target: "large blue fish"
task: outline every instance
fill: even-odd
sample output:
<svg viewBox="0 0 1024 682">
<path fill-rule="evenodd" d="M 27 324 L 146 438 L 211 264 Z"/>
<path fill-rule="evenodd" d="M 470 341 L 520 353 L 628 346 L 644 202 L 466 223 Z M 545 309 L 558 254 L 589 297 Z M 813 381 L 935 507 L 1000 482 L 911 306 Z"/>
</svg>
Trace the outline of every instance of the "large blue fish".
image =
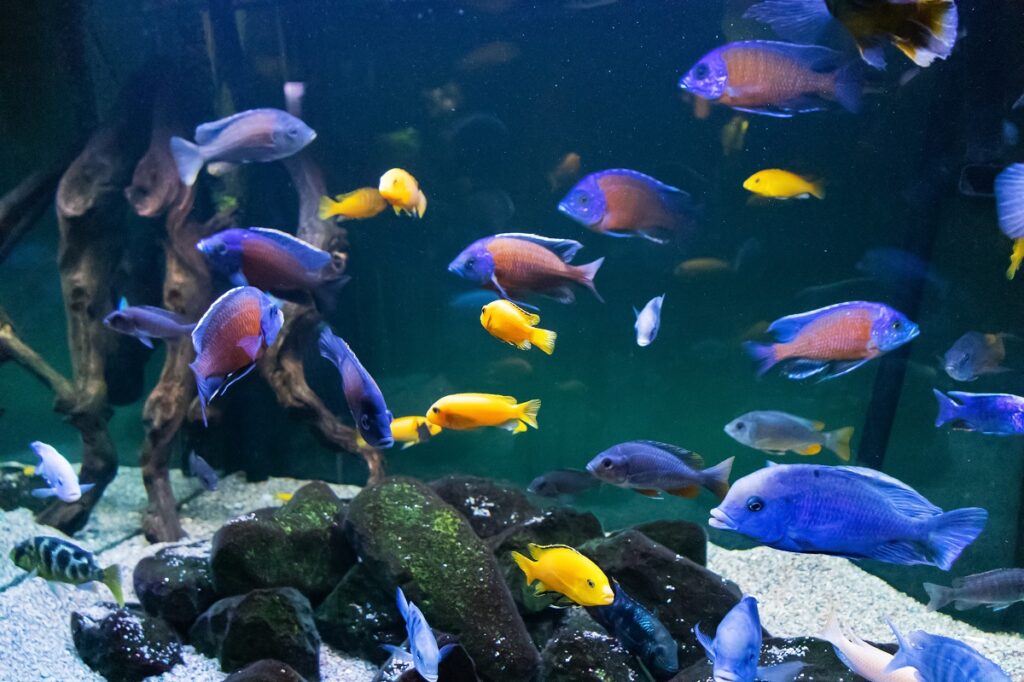
<svg viewBox="0 0 1024 682">
<path fill-rule="evenodd" d="M 206 406 L 216 397 L 223 394 L 233 384 L 251 371 L 268 346 L 273 344 L 283 324 L 283 314 L 271 298 L 255 287 L 238 287 L 228 291 L 213 303 L 197 324 L 192 333 L 192 341 L 197 356 L 189 366 L 195 375 L 204 424 L 207 423 Z"/>
<path fill-rule="evenodd" d="M 366 442 L 372 446 L 382 448 L 392 447 L 394 441 L 391 431 L 392 414 L 387 408 L 383 395 L 372 377 L 361 364 L 346 342 L 325 326 L 320 336 L 319 345 L 321 356 L 333 363 L 336 367 L 341 377 L 343 391 L 353 419 L 360 434 Z"/>
<path fill-rule="evenodd" d="M 197 325 L 180 314 L 161 308 L 152 306 L 128 306 L 126 299 L 121 298 L 117 309 L 106 316 L 102 322 L 105 326 L 119 333 L 136 337 L 142 344 L 151 349 L 153 348 L 152 338 L 171 339 L 187 336 Z"/>
<path fill-rule="evenodd" d="M 437 682 L 439 665 L 446 655 L 454 648 L 456 644 L 447 644 L 439 648 L 435 637 L 423 614 L 417 606 L 407 600 L 400 586 L 396 591 L 397 606 L 406 624 L 410 652 L 393 645 L 382 645 L 388 651 L 398 660 L 411 661 L 417 673 L 429 682 Z"/>
<path fill-rule="evenodd" d="M 588 613 L 603 627 L 622 644 L 626 651 L 640 659 L 644 666 L 658 679 L 669 678 L 679 671 L 678 647 L 667 628 L 660 622 L 654 614 L 630 596 L 618 583 L 613 581 L 615 597 L 611 605 L 587 607 Z"/>
<path fill-rule="evenodd" d="M 229 170 L 238 164 L 279 160 L 294 155 L 315 139 L 316 133 L 301 120 L 284 111 L 271 108 L 244 111 L 219 120 L 199 125 L 195 131 L 195 144 L 179 137 L 170 137 L 170 148 L 181 180 L 187 187 L 194 184 L 202 167 L 210 162 L 210 173 L 220 174 Z"/>
<path fill-rule="evenodd" d="M 989 514 L 982 508 L 965 508 L 944 512 L 907 485 L 878 471 L 859 467 L 815 465 L 775 465 L 769 461 L 768 466 L 736 481 L 721 504 L 712 510 L 709 524 L 715 528 L 739 532 L 774 548 L 794 552 L 838 555 L 850 558 L 865 558 L 901 565 L 934 565 L 948 571 L 961 553 L 983 530 Z"/>
<path fill-rule="evenodd" d="M 1024 433 L 1024 397 L 1008 394 L 987 394 L 950 391 L 947 395 L 933 388 L 934 394 L 938 401 L 939 411 L 934 424 L 938 427 L 948 423 L 955 429 L 978 432 L 991 435 L 1015 435 Z"/>
<path fill-rule="evenodd" d="M 712 467 L 705 469 L 703 459 L 700 455 L 679 446 L 653 441 L 629 441 L 614 446 L 600 453 L 588 463 L 586 468 L 593 476 L 607 483 L 632 490 L 655 498 L 660 490 L 672 495 L 691 498 L 698 495 L 700 487 L 704 487 L 721 498 L 725 497 L 729 487 L 729 479 L 734 457 L 729 458 Z"/>
<path fill-rule="evenodd" d="M 771 682 L 792 679 L 803 666 L 799 661 L 771 666 L 758 666 L 762 644 L 763 631 L 760 622 L 756 598 L 745 595 L 742 600 L 731 609 L 720 622 L 713 639 L 702 631 L 699 622 L 693 629 L 697 639 L 704 649 L 708 658 L 713 663 L 713 674 L 715 682 L 754 682 L 759 679 Z"/>
<path fill-rule="evenodd" d="M 954 639 L 917 630 L 903 636 L 891 622 L 890 627 L 897 639 L 900 648 L 884 670 L 888 673 L 907 666 L 917 669 L 918 679 L 929 682 L 1011 682 L 1011 678 L 997 665 L 964 643 Z"/>
</svg>

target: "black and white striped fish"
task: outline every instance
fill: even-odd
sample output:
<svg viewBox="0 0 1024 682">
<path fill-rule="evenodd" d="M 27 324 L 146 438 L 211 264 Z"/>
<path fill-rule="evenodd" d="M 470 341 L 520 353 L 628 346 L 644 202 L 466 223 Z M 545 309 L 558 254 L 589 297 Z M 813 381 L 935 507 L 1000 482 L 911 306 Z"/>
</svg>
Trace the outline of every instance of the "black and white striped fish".
<svg viewBox="0 0 1024 682">
<path fill-rule="evenodd" d="M 103 583 L 109 588 L 119 606 L 124 606 L 124 601 L 119 567 L 115 565 L 104 568 L 100 567 L 93 554 L 69 542 L 56 537 L 44 536 L 36 536 L 17 544 L 11 551 L 9 556 L 16 565 L 24 570 L 35 573 L 46 580 L 77 585 L 95 581 Z"/>
</svg>

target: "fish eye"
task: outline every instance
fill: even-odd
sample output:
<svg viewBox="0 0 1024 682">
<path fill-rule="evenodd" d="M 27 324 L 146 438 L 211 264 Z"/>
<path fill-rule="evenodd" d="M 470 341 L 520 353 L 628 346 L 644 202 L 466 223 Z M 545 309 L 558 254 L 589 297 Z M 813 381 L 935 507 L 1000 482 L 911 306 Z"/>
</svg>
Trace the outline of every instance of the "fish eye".
<svg viewBox="0 0 1024 682">
<path fill-rule="evenodd" d="M 694 75 L 696 79 L 701 80 L 705 78 L 709 75 L 709 67 L 705 64 L 701 63 L 696 67 L 694 71 Z"/>
<path fill-rule="evenodd" d="M 288 136 L 293 138 L 298 136 L 299 132 L 297 126 L 293 126 L 289 128 L 287 132 Z"/>
<path fill-rule="evenodd" d="M 606 458 L 602 460 L 601 465 L 603 468 L 610 469 L 612 466 L 612 461 L 610 458 Z"/>
<path fill-rule="evenodd" d="M 214 248 L 215 252 L 219 254 L 223 254 L 227 252 L 227 247 L 225 243 L 219 241 Z"/>
<path fill-rule="evenodd" d="M 62 487 L 64 484 L 64 482 L 62 478 L 58 477 L 57 482 L 58 487 Z"/>
<path fill-rule="evenodd" d="M 588 587 L 593 588 L 597 587 L 596 586 L 595 582 L 591 579 L 588 579 L 587 582 Z"/>
<path fill-rule="evenodd" d="M 363 430 L 369 430 L 370 424 L 370 419 L 368 414 L 362 414 L 360 420 L 360 425 Z"/>
<path fill-rule="evenodd" d="M 755 513 L 761 511 L 764 507 L 764 502 L 761 498 L 756 496 L 751 496 L 746 502 L 746 506 L 748 510 Z"/>
<path fill-rule="evenodd" d="M 579 203 L 586 205 L 589 201 L 589 196 L 586 194 L 581 194 L 578 198 Z"/>
<path fill-rule="evenodd" d="M 440 413 L 440 409 L 437 407 L 433 407 L 431 408 L 433 413 L 438 414 Z"/>
<path fill-rule="evenodd" d="M 466 266 L 470 268 L 472 268 L 475 264 L 475 257 L 469 257 L 466 262 Z"/>
<path fill-rule="evenodd" d="M 745 429 L 745 423 L 743 422 L 737 422 L 735 426 L 737 430 L 741 430 Z"/>
<path fill-rule="evenodd" d="M 759 177 L 755 177 L 754 179 L 754 183 L 757 184 L 759 184 L 761 180 L 761 178 Z"/>
<path fill-rule="evenodd" d="M 892 322 L 891 327 L 894 331 L 898 331 L 898 330 L 902 329 L 903 325 L 901 321 L 900 320 L 896 320 Z"/>
</svg>

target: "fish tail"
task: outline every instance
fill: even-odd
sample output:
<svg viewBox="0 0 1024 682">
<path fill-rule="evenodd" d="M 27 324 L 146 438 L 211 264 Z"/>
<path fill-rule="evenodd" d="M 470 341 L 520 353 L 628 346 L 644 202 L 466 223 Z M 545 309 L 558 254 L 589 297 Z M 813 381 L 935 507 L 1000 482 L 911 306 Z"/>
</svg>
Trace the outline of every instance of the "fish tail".
<svg viewBox="0 0 1024 682">
<path fill-rule="evenodd" d="M 604 261 L 604 256 L 590 263 L 578 267 L 577 270 L 579 279 L 578 280 L 581 285 L 589 289 L 600 302 L 604 303 L 604 300 L 597 290 L 593 280 Z"/>
<path fill-rule="evenodd" d="M 988 518 L 988 512 L 981 508 L 963 508 L 944 513 L 932 519 L 933 526 L 928 535 L 928 544 L 935 564 L 940 568 L 948 571 L 964 549 L 975 540 L 982 531 Z"/>
<path fill-rule="evenodd" d="M 906 18 L 904 23 L 894 29 L 893 33 L 901 37 L 893 39 L 893 44 L 920 67 L 928 67 L 936 58 L 945 59 L 951 53 L 956 40 L 958 25 L 958 14 L 954 0 L 918 0 L 914 3 L 916 11 Z"/>
<path fill-rule="evenodd" d="M 997 176 L 994 185 L 994 189 L 999 227 L 1004 234 L 1015 240 L 1024 237 L 1024 163 L 1017 163 L 1009 166 Z M 1018 246 L 1016 242 L 1014 246 L 1015 253 Z"/>
<path fill-rule="evenodd" d="M 205 161 L 199 146 L 182 138 L 174 136 L 170 140 L 170 149 L 176 165 L 181 182 L 187 186 L 194 185 Z"/>
<path fill-rule="evenodd" d="M 948 587 L 926 582 L 922 584 L 929 597 L 927 608 L 927 612 L 933 612 L 941 609 L 950 603 L 954 600 L 954 590 Z"/>
<path fill-rule="evenodd" d="M 512 551 L 511 555 L 513 559 L 522 572 L 524 573 L 527 586 L 535 581 L 532 570 L 535 562 L 516 551 Z"/>
<path fill-rule="evenodd" d="M 427 208 L 427 199 L 425 194 L 421 191 L 420 191 L 415 212 L 418 218 L 423 218 L 424 215 Z"/>
<path fill-rule="evenodd" d="M 938 413 L 935 422 L 935 426 L 939 427 L 946 423 L 954 420 L 958 418 L 958 412 L 961 406 L 949 397 L 937 389 L 933 389 L 933 393 L 938 401 Z"/>
<path fill-rule="evenodd" d="M 337 208 L 337 203 L 330 196 L 321 196 L 318 205 L 318 218 L 321 220 L 326 220 L 338 215 Z"/>
<path fill-rule="evenodd" d="M 327 281 L 311 291 L 316 308 L 323 316 L 330 317 L 333 312 L 337 310 L 338 306 L 338 299 L 343 288 L 352 278 L 347 275 L 343 275 L 335 279 Z"/>
<path fill-rule="evenodd" d="M 1006 273 L 1007 280 L 1013 280 L 1024 259 L 1024 237 L 1020 237 L 1014 240 L 1010 258 L 1010 263 Z"/>
<path fill-rule="evenodd" d="M 854 427 L 844 427 L 828 433 L 827 432 L 825 446 L 832 451 L 844 462 L 849 462 L 851 458 L 851 450 L 850 446 L 852 437 L 854 433 Z"/>
<path fill-rule="evenodd" d="M 825 199 L 826 193 L 823 179 L 811 183 L 810 193 L 816 198 L 820 200 Z"/>
<path fill-rule="evenodd" d="M 120 570 L 119 566 L 115 564 L 103 569 L 103 574 L 102 583 L 108 587 L 112 594 L 118 606 L 123 607 L 125 602 L 124 601 Z"/>
<path fill-rule="evenodd" d="M 730 487 L 729 480 L 735 457 L 731 457 L 714 466 L 704 470 L 704 486 L 721 499 L 724 499 L 728 492 Z"/>
<path fill-rule="evenodd" d="M 744 348 L 748 354 L 755 362 L 757 366 L 757 375 L 762 376 L 779 361 L 776 353 L 774 344 L 764 344 L 748 341 L 743 344 Z"/>
<path fill-rule="evenodd" d="M 516 406 L 519 420 L 524 423 L 533 428 L 538 428 L 537 416 L 541 406 L 541 400 L 537 399 L 533 399 L 520 404 Z"/>
<path fill-rule="evenodd" d="M 189 366 L 195 377 L 198 395 L 204 427 L 208 426 L 208 421 L 206 407 L 210 400 L 212 395 L 212 391 L 208 382 L 201 374 L 197 366 L 197 362 L 193 361 Z"/>
<path fill-rule="evenodd" d="M 534 328 L 531 334 L 531 343 L 545 353 L 549 355 L 553 354 L 557 337 L 557 333 L 553 331 L 538 328 Z"/>
<path fill-rule="evenodd" d="M 861 109 L 863 87 L 862 80 L 861 66 L 859 62 L 850 62 L 836 70 L 834 78 L 834 97 L 841 106 L 852 113 L 856 113 Z M 814 194 L 820 199 L 824 198 L 824 191 L 820 190 L 822 195 Z"/>
</svg>

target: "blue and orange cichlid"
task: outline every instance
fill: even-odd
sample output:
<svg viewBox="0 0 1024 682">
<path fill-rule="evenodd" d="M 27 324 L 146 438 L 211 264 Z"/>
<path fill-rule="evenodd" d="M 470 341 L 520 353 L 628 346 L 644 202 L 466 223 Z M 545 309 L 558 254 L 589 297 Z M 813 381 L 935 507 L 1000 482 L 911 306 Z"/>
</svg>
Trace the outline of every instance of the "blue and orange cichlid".
<svg viewBox="0 0 1024 682">
<path fill-rule="evenodd" d="M 708 53 L 679 80 L 679 87 L 703 99 L 729 106 L 740 111 L 776 117 L 790 117 L 796 114 L 830 109 L 835 102 L 853 113 L 859 110 L 862 90 L 857 64 L 845 64 L 840 53 L 825 47 L 768 41 L 744 41 L 724 45 Z"/>
<path fill-rule="evenodd" d="M 119 606 L 124 606 L 124 601 L 119 568 L 115 565 L 104 568 L 100 567 L 93 554 L 72 543 L 56 537 L 46 536 L 37 536 L 18 543 L 10 552 L 10 558 L 13 563 L 25 571 L 34 572 L 45 580 L 77 585 L 93 582 L 101 582 L 109 588 Z"/>
</svg>

